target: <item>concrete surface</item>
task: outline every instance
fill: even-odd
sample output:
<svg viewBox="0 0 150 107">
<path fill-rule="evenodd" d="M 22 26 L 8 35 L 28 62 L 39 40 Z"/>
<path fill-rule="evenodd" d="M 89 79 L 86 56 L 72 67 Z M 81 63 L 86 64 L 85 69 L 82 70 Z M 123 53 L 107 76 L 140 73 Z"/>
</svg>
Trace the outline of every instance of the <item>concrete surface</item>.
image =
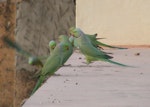
<svg viewBox="0 0 150 107">
<path fill-rule="evenodd" d="M 113 60 L 129 65 L 136 66 L 136 68 L 122 67 L 105 62 L 95 62 L 90 65 L 86 65 L 81 62 L 84 62 L 84 56 L 76 52 L 73 54 L 66 64 L 72 64 L 68 67 L 63 67 L 55 73 L 60 74 L 60 76 L 53 76 L 47 80 L 47 82 L 32 96 L 27 100 L 23 107 L 149 107 L 150 105 L 150 62 L 149 58 L 150 54 L 150 48 L 132 48 L 134 49 L 122 50 L 106 50 L 114 53 L 113 56 L 115 57 Z"/>
</svg>

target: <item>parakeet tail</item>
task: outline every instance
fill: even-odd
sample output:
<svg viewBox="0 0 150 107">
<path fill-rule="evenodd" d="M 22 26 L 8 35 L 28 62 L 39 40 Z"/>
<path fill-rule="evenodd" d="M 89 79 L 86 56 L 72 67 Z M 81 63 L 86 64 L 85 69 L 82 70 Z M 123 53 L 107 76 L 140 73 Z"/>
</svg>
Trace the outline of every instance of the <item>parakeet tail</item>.
<svg viewBox="0 0 150 107">
<path fill-rule="evenodd" d="M 106 61 L 111 63 L 114 64 L 125 67 L 133 67 L 128 65 L 123 64 L 110 60 L 106 60 Z"/>
<path fill-rule="evenodd" d="M 13 41 L 8 38 L 9 37 L 4 37 L 3 39 L 6 44 L 15 49 L 18 51 L 20 51 L 21 50 L 19 46 Z"/>
<path fill-rule="evenodd" d="M 44 76 L 40 76 L 40 77 L 35 86 L 33 90 L 32 91 L 31 95 L 33 95 L 42 84 L 44 80 Z"/>
<path fill-rule="evenodd" d="M 98 45 L 111 48 L 122 49 L 126 49 L 128 48 L 117 47 L 108 45 L 98 41 L 96 42 L 97 44 Z"/>
</svg>

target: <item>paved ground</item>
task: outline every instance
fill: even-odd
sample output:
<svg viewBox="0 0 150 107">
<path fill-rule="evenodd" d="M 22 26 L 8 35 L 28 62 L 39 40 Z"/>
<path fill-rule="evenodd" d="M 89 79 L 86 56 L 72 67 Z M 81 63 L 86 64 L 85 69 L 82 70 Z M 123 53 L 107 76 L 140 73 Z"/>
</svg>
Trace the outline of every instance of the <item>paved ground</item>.
<svg viewBox="0 0 150 107">
<path fill-rule="evenodd" d="M 31 97 L 26 102 L 23 107 L 150 107 L 150 48 L 140 49 L 142 48 L 132 48 L 134 49 L 122 50 L 107 50 L 114 53 L 113 56 L 115 57 L 113 60 L 126 64 L 136 66 L 136 68 L 122 67 L 104 62 L 95 62 L 88 66 L 84 64 L 84 57 L 78 53 L 74 53 L 70 59 L 69 59 L 67 63 L 72 65 L 69 67 L 63 67 L 57 71 L 57 74 L 60 74 L 60 76 L 53 76 L 47 80 L 47 82 Z M 141 55 L 135 55 L 139 53 Z"/>
</svg>

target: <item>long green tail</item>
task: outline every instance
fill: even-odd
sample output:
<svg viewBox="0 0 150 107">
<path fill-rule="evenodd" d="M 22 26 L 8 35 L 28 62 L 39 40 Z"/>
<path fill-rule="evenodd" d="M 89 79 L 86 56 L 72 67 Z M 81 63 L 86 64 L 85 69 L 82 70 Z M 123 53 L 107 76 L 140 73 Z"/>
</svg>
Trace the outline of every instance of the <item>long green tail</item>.
<svg viewBox="0 0 150 107">
<path fill-rule="evenodd" d="M 98 41 L 96 41 L 96 44 L 102 46 L 111 48 L 122 49 L 126 49 L 128 48 L 117 47 L 108 45 Z"/>
<path fill-rule="evenodd" d="M 27 52 L 20 47 L 20 45 L 15 42 L 11 40 L 7 37 L 5 37 L 4 36 L 3 41 L 12 48 L 14 49 L 21 54 L 25 55 L 26 56 L 31 56 L 31 54 Z"/>
<path fill-rule="evenodd" d="M 108 59 L 106 60 L 104 60 L 111 63 L 117 65 L 125 67 L 134 67 L 132 66 L 131 66 L 119 63 Z"/>
<path fill-rule="evenodd" d="M 42 84 L 44 80 L 44 76 L 40 76 L 40 77 L 37 82 L 33 90 L 32 91 L 31 95 L 33 95 L 36 91 Z"/>
</svg>

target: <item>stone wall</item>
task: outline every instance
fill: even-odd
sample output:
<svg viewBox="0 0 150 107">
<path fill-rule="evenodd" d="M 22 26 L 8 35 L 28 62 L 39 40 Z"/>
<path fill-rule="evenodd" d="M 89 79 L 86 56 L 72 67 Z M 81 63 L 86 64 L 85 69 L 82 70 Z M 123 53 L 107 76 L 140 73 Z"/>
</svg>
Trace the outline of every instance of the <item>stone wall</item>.
<svg viewBox="0 0 150 107">
<path fill-rule="evenodd" d="M 44 55 L 44 56 L 49 54 L 49 51 L 48 44 L 51 39 L 57 39 L 58 35 L 63 34 L 67 34 L 67 31 L 71 26 L 75 26 L 75 5 L 74 0 L 23 0 L 23 1 L 17 3 L 17 10 L 16 31 L 16 40 L 23 48 L 25 50 L 29 52 L 34 55 L 38 55 L 39 56 Z M 34 67 L 27 64 L 27 58 L 23 56 L 17 54 L 16 61 L 16 66 L 17 72 L 16 77 L 17 75 L 16 82 L 16 94 L 15 105 L 20 105 L 20 102 L 25 98 L 29 97 L 30 94 L 37 80 L 34 78 L 32 78 L 35 72 L 40 69 Z"/>
</svg>

